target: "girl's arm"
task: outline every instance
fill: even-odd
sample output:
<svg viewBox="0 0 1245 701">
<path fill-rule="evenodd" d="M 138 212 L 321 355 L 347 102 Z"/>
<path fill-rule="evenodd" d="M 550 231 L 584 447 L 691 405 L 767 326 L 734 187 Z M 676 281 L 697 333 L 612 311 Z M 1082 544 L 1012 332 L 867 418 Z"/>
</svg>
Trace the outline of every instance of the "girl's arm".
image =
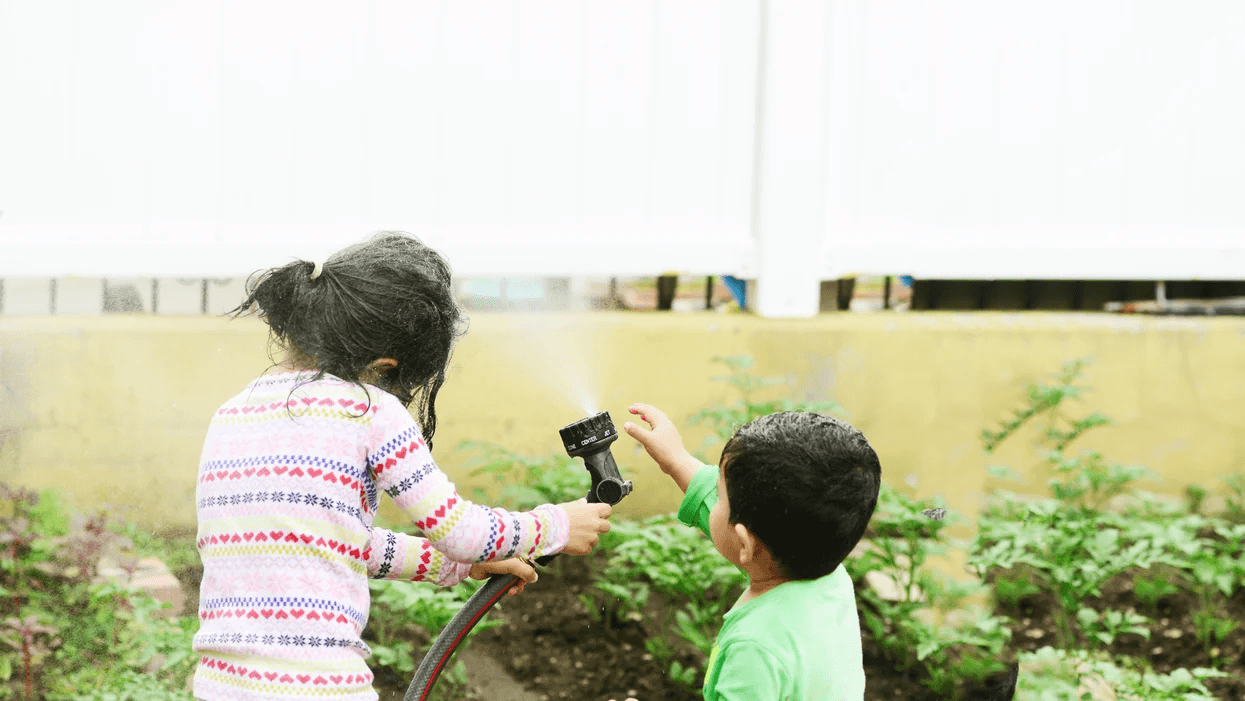
<svg viewBox="0 0 1245 701">
<path fill-rule="evenodd" d="M 400 580 L 433 583 L 439 586 L 452 586 L 459 583 L 469 575 L 471 565 L 451 560 L 435 548 L 428 539 L 395 532 L 372 526 L 370 546 L 363 554 L 370 579 Z"/>
<path fill-rule="evenodd" d="M 435 464 L 417 425 L 405 407 L 391 395 L 382 393 L 371 421 L 367 461 L 379 488 L 385 491 L 423 533 L 432 547 L 458 563 L 477 563 L 523 556 L 533 559 L 562 551 L 566 546 L 569 528 L 566 511 L 548 503 L 528 512 L 512 512 L 475 504 L 461 497 L 447 477 Z"/>
</svg>

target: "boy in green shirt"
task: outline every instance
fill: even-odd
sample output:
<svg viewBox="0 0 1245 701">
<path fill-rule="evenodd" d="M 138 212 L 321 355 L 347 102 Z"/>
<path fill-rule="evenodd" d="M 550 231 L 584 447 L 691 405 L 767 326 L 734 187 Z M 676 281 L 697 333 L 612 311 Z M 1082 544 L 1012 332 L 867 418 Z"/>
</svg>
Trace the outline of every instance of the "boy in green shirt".
<svg viewBox="0 0 1245 701">
<path fill-rule="evenodd" d="M 684 524 L 702 529 L 725 558 L 746 572 L 751 584 L 725 618 L 709 660 L 703 690 L 705 701 L 862 701 L 865 687 L 860 631 L 852 581 L 841 564 L 863 535 L 876 506 L 880 484 L 880 460 L 860 431 L 837 419 L 811 413 L 783 412 L 759 418 L 740 428 L 723 449 L 720 467 L 703 465 L 688 453 L 675 426 L 661 411 L 644 403 L 629 408 L 651 427 L 628 423 L 623 427 L 686 494 L 677 516 Z"/>
</svg>

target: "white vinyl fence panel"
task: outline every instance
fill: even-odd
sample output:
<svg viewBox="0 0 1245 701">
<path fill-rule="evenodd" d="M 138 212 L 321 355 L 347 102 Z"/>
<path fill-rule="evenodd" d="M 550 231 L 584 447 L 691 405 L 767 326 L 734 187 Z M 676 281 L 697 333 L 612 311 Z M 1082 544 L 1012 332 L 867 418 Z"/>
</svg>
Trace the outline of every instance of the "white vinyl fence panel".
<svg viewBox="0 0 1245 701">
<path fill-rule="evenodd" d="M 463 275 L 655 274 L 666 271 L 736 273 L 751 249 L 751 197 L 755 123 L 757 2 L 599 3 L 535 0 L 464 3 L 375 0 L 354 3 L 128 0 L 95 4 L 62 0 L 0 0 L 0 276 L 112 275 L 215 276 L 243 274 L 296 257 L 317 258 L 381 229 L 409 230 L 446 253 Z"/>
</svg>

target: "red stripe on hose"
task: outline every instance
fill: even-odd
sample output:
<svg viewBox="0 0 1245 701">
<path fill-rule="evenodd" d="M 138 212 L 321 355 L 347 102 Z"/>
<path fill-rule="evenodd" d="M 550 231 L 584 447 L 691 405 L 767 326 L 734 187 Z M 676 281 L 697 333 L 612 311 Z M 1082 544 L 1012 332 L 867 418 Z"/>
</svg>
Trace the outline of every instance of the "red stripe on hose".
<svg viewBox="0 0 1245 701">
<path fill-rule="evenodd" d="M 419 701 L 426 701 L 429 694 L 441 670 L 465 635 L 469 632 L 483 615 L 496 604 L 497 600 L 513 587 L 521 579 L 515 575 L 510 583 L 501 589 L 495 596 L 486 602 L 486 606 L 482 607 L 471 619 L 447 649 L 430 676 L 428 684 L 420 696 Z"/>
</svg>

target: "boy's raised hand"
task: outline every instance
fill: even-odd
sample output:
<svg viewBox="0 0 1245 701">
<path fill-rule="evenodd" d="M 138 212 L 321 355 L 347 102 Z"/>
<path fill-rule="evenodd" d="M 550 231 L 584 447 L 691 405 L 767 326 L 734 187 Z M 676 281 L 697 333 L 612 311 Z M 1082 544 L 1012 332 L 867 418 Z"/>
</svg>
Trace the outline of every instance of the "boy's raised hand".
<svg viewBox="0 0 1245 701">
<path fill-rule="evenodd" d="M 601 503 L 587 503 L 586 498 L 558 505 L 568 516 L 569 528 L 567 544 L 562 552 L 571 555 L 587 555 L 598 544 L 600 535 L 610 530 L 608 519 L 612 513 L 612 506 Z"/>
<path fill-rule="evenodd" d="M 623 426 L 626 433 L 640 443 L 662 471 L 671 476 L 682 491 L 686 492 L 687 486 L 702 464 L 687 451 L 678 430 L 666 415 L 657 408 L 647 404 L 637 403 L 629 408 L 630 413 L 637 415 L 649 425 L 650 429 L 628 422 Z"/>
</svg>

